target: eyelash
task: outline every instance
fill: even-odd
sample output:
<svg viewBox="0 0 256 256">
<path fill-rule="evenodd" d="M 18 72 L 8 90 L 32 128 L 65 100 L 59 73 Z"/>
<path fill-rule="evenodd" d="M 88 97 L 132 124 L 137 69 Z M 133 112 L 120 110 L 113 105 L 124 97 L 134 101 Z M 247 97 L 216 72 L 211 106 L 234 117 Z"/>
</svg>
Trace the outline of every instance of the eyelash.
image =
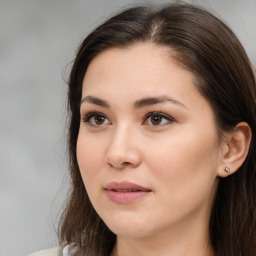
<svg viewBox="0 0 256 256">
<path fill-rule="evenodd" d="M 102 125 L 93 124 L 91 121 L 92 118 L 98 116 L 98 117 L 102 117 L 106 119 L 108 118 L 102 113 L 100 112 L 91 112 L 87 114 L 82 117 L 83 122 L 87 123 L 91 126 L 96 127 L 96 126 L 100 126 Z"/>
<path fill-rule="evenodd" d="M 153 116 L 158 117 L 160 117 L 162 121 L 164 119 L 168 121 L 164 124 L 175 122 L 173 121 L 175 120 L 171 117 L 161 112 L 157 111 L 152 111 L 154 112 L 149 112 L 145 117 L 143 123 L 144 123 L 150 118 L 155 117 Z M 152 124 L 148 124 L 151 125 L 156 126 L 165 125 L 163 124 L 157 125 Z"/>
<path fill-rule="evenodd" d="M 158 126 L 165 125 L 165 124 L 174 122 L 175 120 L 171 117 L 158 111 L 152 111 L 154 112 L 149 112 L 149 113 L 145 115 L 144 120 L 142 124 L 145 124 L 148 119 L 154 117 L 160 117 L 162 122 L 162 120 L 165 120 L 167 121 L 163 124 L 148 124 L 146 125 Z M 98 124 L 92 123 L 92 121 L 91 119 L 98 116 L 99 117 L 103 117 L 105 120 L 103 121 L 108 120 L 106 116 L 103 113 L 99 112 L 90 112 L 82 117 L 82 121 L 89 124 L 91 126 L 95 127 L 99 127 L 105 124 Z M 110 120 L 109 122 L 111 123 Z"/>
</svg>

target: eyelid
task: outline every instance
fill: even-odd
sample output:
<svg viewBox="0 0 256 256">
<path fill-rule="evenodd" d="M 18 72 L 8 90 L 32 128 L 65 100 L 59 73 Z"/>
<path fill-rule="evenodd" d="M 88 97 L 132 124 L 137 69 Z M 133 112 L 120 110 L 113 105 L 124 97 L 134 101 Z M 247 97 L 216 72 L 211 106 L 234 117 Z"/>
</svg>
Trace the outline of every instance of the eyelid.
<svg viewBox="0 0 256 256">
<path fill-rule="evenodd" d="M 144 118 L 142 124 L 145 125 L 160 126 L 162 126 L 166 124 L 171 123 L 175 121 L 174 118 L 173 118 L 166 114 L 161 112 L 162 111 L 153 111 L 148 113 L 147 113 Z M 83 122 L 91 126 L 96 127 L 101 127 L 107 125 L 112 124 L 108 117 L 104 114 L 101 112 L 95 111 L 85 114 L 81 114 L 81 118 Z M 158 116 L 162 118 L 164 120 L 166 120 L 167 121 L 163 124 L 152 124 L 146 123 L 149 118 L 153 116 Z M 105 118 L 108 122 L 107 124 L 104 124 L 105 122 L 101 124 L 96 124 L 91 121 L 92 118 L 96 116 L 101 116 Z"/>
<path fill-rule="evenodd" d="M 147 113 L 144 118 L 143 125 L 147 120 L 147 119 L 153 116 L 159 116 L 168 121 L 168 123 L 174 122 L 175 120 L 175 119 L 166 114 L 165 114 L 160 111 L 154 111 Z M 159 125 L 152 125 L 155 126 L 161 126 L 161 124 Z"/>
<path fill-rule="evenodd" d="M 91 126 L 96 127 L 104 126 L 104 124 L 100 125 L 94 124 L 90 122 L 90 119 L 98 115 L 98 116 L 102 116 L 107 119 L 110 124 L 111 124 L 111 121 L 108 119 L 106 115 L 101 112 L 93 111 L 95 112 L 90 112 L 86 114 L 81 114 L 81 118 L 83 122 Z"/>
</svg>

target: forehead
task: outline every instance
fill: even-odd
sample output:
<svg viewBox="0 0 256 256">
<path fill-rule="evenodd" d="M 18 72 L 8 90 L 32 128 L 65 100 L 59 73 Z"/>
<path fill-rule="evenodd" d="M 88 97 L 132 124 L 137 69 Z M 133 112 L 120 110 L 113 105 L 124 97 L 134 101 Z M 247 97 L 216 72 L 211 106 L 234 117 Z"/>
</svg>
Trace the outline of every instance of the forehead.
<svg viewBox="0 0 256 256">
<path fill-rule="evenodd" d="M 142 43 L 133 45 L 127 48 L 111 48 L 104 51 L 95 57 L 90 63 L 85 75 L 83 83 L 83 91 L 92 91 L 100 89 L 103 90 L 111 90 L 111 88 L 117 90 L 122 90 L 125 85 L 129 84 L 130 90 L 138 91 L 143 90 L 162 90 L 166 85 L 182 83 L 194 84 L 194 75 L 177 64 L 172 57 L 175 53 L 167 47 L 163 46 L 159 46 L 149 43 Z"/>
</svg>

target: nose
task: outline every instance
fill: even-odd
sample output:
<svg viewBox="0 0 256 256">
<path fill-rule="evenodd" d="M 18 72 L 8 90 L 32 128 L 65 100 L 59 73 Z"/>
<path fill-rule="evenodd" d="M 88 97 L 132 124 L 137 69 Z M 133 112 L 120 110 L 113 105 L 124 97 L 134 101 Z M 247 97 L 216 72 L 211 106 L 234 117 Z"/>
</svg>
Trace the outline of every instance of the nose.
<svg viewBox="0 0 256 256">
<path fill-rule="evenodd" d="M 111 135 L 110 141 L 105 157 L 105 162 L 112 167 L 116 169 L 120 169 L 121 170 L 128 167 L 133 168 L 138 167 L 141 161 L 140 153 L 138 147 L 139 143 L 138 138 L 138 136 L 136 136 L 136 132 L 131 129 L 127 127 L 120 127 L 114 131 L 112 137 Z"/>
</svg>

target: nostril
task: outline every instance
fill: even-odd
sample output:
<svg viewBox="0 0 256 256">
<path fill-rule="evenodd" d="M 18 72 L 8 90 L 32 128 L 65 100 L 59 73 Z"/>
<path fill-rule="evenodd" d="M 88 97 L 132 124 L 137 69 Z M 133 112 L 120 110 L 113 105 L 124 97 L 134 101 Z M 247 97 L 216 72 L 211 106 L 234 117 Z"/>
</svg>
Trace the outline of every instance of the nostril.
<svg viewBox="0 0 256 256">
<path fill-rule="evenodd" d="M 111 163 L 107 163 L 110 167 L 114 167 Z"/>
<path fill-rule="evenodd" d="M 138 150 L 134 148 L 126 146 L 123 143 L 122 146 L 112 143 L 110 147 L 108 149 L 106 153 L 104 158 L 104 162 L 107 163 L 110 167 L 120 169 L 133 167 L 137 167 L 139 164 L 141 159 Z"/>
<path fill-rule="evenodd" d="M 111 167 L 121 169 L 126 168 L 124 167 L 128 166 L 132 164 L 128 162 L 124 162 L 120 164 L 116 163 L 118 164 L 109 163 L 107 164 Z"/>
</svg>

